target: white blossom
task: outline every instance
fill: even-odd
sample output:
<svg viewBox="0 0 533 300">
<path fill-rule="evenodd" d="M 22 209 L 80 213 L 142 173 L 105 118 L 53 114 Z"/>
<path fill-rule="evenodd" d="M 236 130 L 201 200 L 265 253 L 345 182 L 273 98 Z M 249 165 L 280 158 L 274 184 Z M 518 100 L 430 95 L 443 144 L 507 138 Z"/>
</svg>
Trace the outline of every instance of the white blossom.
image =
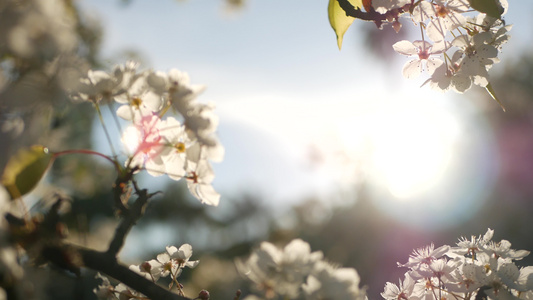
<svg viewBox="0 0 533 300">
<path fill-rule="evenodd" d="M 443 53 L 445 49 L 444 43 L 437 44 L 433 45 L 426 41 L 422 41 L 418 40 L 411 43 L 411 42 L 405 40 L 397 42 L 393 45 L 393 49 L 398 53 L 409 56 L 415 56 L 416 58 L 409 61 L 405 64 L 402 71 L 404 76 L 409 79 L 418 77 L 424 68 L 424 62 L 429 74 L 433 74 L 438 67 L 443 64 L 442 60 L 434 57 L 434 55 Z"/>
<path fill-rule="evenodd" d="M 321 260 L 323 256 L 321 252 L 311 252 L 309 244 L 299 239 L 291 241 L 282 251 L 271 243 L 265 242 L 261 243 L 260 248 L 254 251 L 246 262 L 237 261 L 237 266 L 240 272 L 250 280 L 255 283 L 257 288 L 263 291 L 268 299 L 277 294 L 293 298 L 297 298 L 302 285 L 313 270 L 317 261 Z"/>
<path fill-rule="evenodd" d="M 331 299 L 364 300 L 365 298 L 365 291 L 359 288 L 360 278 L 356 270 L 352 268 L 336 268 L 324 261 L 318 261 L 311 275 L 307 278 L 307 282 L 302 287 L 306 299 L 312 300 Z"/>
<path fill-rule="evenodd" d="M 211 183 L 214 178 L 214 173 L 211 166 L 207 160 L 202 159 L 196 164 L 189 163 L 187 167 L 187 176 L 186 174 L 188 188 L 192 195 L 203 203 L 209 205 L 217 206 L 220 200 L 220 194 L 216 192 Z"/>
</svg>

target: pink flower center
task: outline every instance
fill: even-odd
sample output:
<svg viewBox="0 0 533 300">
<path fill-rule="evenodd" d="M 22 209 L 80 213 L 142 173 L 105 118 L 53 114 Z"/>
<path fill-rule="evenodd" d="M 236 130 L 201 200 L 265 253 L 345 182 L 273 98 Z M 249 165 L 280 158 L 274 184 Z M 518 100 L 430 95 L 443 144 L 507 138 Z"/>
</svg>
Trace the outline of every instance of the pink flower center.
<svg viewBox="0 0 533 300">
<path fill-rule="evenodd" d="M 429 57 L 430 56 L 429 49 L 420 49 L 418 53 L 419 58 L 420 60 L 424 60 L 425 59 L 426 61 Z"/>
</svg>

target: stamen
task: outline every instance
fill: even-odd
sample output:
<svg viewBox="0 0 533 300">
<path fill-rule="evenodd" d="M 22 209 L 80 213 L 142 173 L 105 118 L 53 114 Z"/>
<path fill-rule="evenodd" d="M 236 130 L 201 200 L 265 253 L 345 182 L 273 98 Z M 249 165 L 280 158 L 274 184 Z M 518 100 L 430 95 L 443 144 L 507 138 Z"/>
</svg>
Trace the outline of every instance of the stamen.
<svg viewBox="0 0 533 300">
<path fill-rule="evenodd" d="M 138 98 L 139 97 L 134 97 L 131 102 L 131 105 L 137 108 L 139 108 L 140 107 L 142 103 L 142 99 Z"/>
<path fill-rule="evenodd" d="M 174 143 L 174 147 L 178 153 L 184 153 L 186 151 L 186 147 L 184 143 L 183 142 L 179 142 L 175 144 Z"/>
</svg>

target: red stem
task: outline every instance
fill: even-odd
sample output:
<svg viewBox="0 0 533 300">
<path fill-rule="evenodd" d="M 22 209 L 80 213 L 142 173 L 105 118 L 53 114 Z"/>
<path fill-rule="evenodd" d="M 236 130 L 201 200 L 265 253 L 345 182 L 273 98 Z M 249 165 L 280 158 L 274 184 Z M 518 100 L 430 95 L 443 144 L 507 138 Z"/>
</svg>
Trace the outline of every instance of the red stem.
<svg viewBox="0 0 533 300">
<path fill-rule="evenodd" d="M 67 150 L 53 153 L 54 157 L 54 158 L 60 156 L 60 155 L 73 154 L 77 154 L 77 153 L 81 154 L 85 154 L 96 155 L 101 157 L 109 161 L 115 166 L 116 170 L 120 173 L 120 168 L 117 162 L 110 157 L 101 153 L 95 151 L 84 149 L 70 149 L 72 150 Z"/>
</svg>

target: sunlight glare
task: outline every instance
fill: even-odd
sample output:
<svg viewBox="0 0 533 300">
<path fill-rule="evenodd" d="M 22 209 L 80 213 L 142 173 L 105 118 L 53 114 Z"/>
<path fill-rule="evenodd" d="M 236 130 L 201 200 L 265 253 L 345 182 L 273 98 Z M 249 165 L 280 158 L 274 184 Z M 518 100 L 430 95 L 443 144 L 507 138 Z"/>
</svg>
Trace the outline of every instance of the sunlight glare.
<svg viewBox="0 0 533 300">
<path fill-rule="evenodd" d="M 381 124 L 377 124 L 370 132 L 373 149 L 372 162 L 376 175 L 380 177 L 392 195 L 399 199 L 407 199 L 426 190 L 439 181 L 451 159 L 455 124 L 452 123 L 453 119 L 444 115 L 426 111 L 406 109 L 406 110 L 385 115 Z"/>
<path fill-rule="evenodd" d="M 142 139 L 141 133 L 137 127 L 133 126 L 128 126 L 124 131 L 124 132 L 121 139 L 122 143 L 125 148 L 126 152 L 128 155 L 133 154 L 137 150 Z"/>
<path fill-rule="evenodd" d="M 407 201 L 437 185 L 443 177 L 450 162 L 459 131 L 457 121 L 452 114 L 427 98 L 419 97 L 418 100 L 404 100 L 401 104 L 388 103 L 379 109 L 369 111 L 362 115 L 344 121 L 338 133 L 344 147 L 353 155 L 364 155 L 365 165 L 365 172 L 370 176 L 372 183 L 386 188 L 395 199 Z M 362 148 L 367 150 L 362 152 Z"/>
</svg>

